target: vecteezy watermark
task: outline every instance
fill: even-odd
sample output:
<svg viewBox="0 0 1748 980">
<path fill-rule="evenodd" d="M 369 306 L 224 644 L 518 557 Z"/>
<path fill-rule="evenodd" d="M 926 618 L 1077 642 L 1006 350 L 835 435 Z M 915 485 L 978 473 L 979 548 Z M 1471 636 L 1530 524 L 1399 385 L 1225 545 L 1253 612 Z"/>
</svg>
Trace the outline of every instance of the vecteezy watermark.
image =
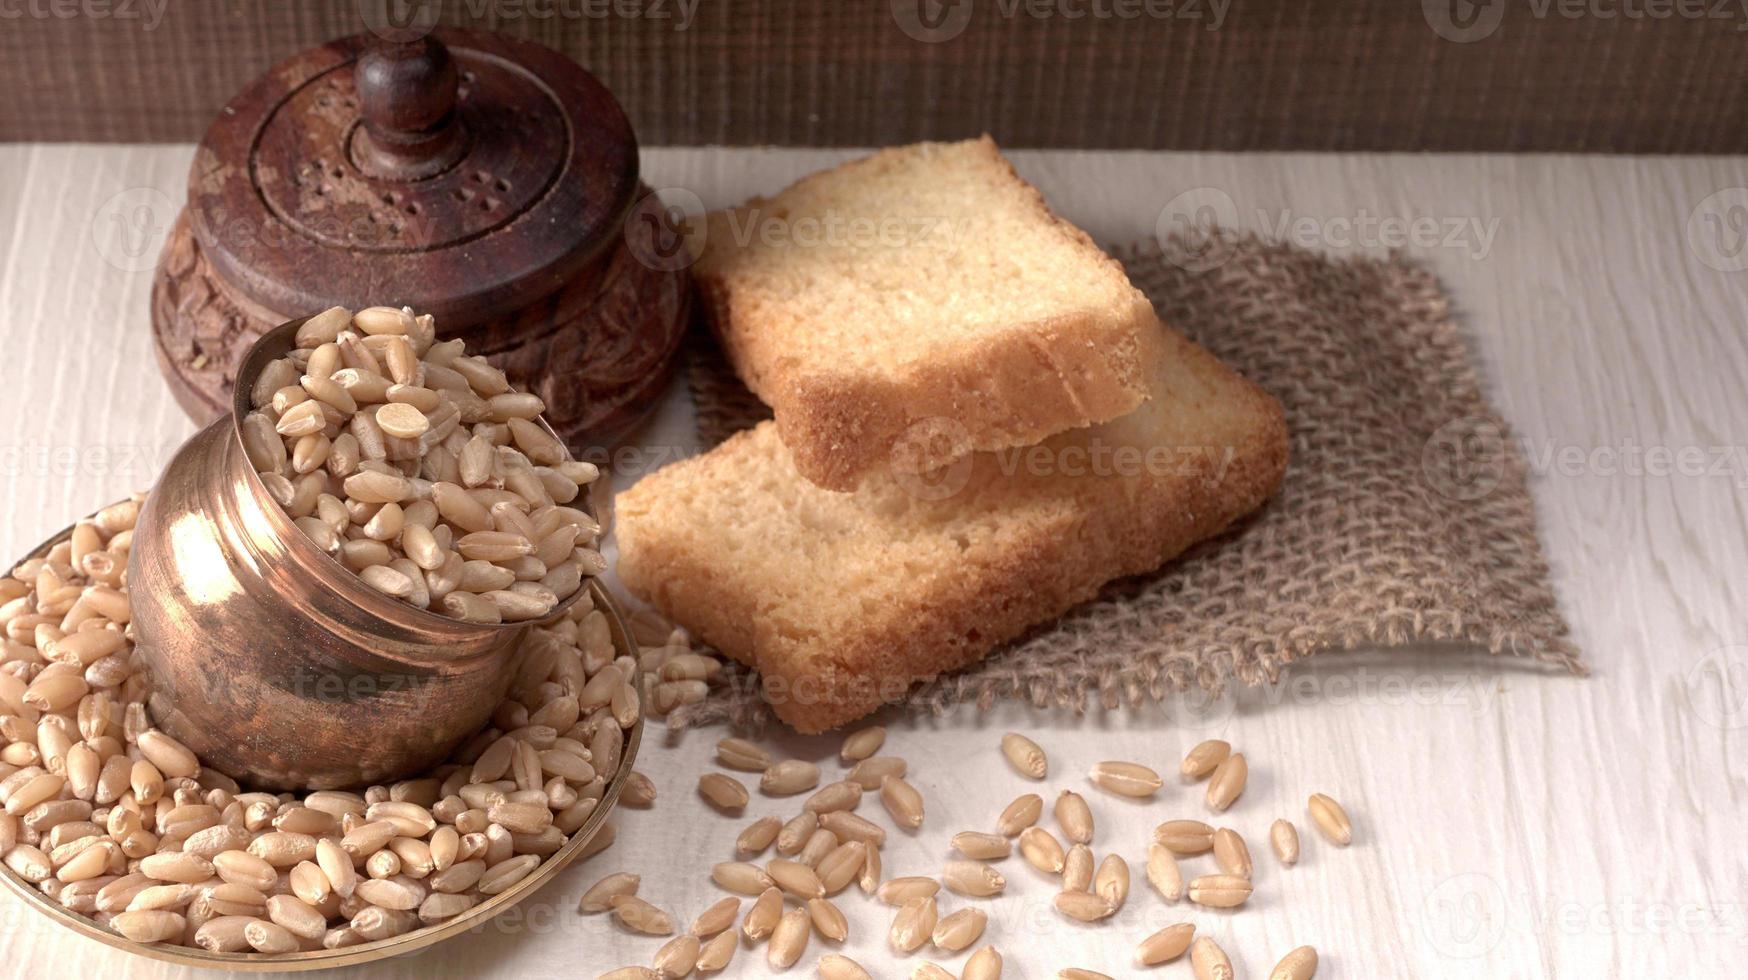
<svg viewBox="0 0 1748 980">
<path fill-rule="evenodd" d="M 1244 225 L 1277 242 L 1308 248 L 1343 250 L 1453 249 L 1476 261 L 1485 260 L 1493 250 L 1502 222 L 1496 217 L 1380 214 L 1364 208 L 1347 215 L 1308 215 L 1289 209 L 1255 208 L 1248 222 L 1231 196 L 1219 187 L 1196 187 L 1179 194 L 1166 203 L 1156 219 L 1155 236 L 1166 259 L 1189 272 L 1204 272 L 1226 263 L 1234 254 L 1233 243 L 1226 235 Z"/>
<path fill-rule="evenodd" d="M 367 701 L 387 696 L 409 694 L 430 686 L 438 679 L 433 674 L 359 672 L 345 673 L 315 670 L 303 665 L 297 665 L 286 680 L 286 688 L 297 698 L 333 704 Z"/>
<path fill-rule="evenodd" d="M 175 222 L 177 207 L 167 193 L 155 187 L 135 187 L 123 190 L 106 199 L 94 213 L 89 226 L 90 239 L 103 261 L 120 271 L 134 273 L 148 271 L 154 268 L 163 245 Z"/>
<path fill-rule="evenodd" d="M 459 17 L 465 23 L 530 21 L 604 21 L 610 19 L 670 22 L 675 33 L 688 30 L 694 23 L 700 0 L 458 0 Z M 371 32 L 393 43 L 406 43 L 425 37 L 438 26 L 444 7 L 442 0 L 356 0 L 359 15 Z"/>
<path fill-rule="evenodd" d="M 1237 227 L 1239 219 L 1237 206 L 1232 197 L 1220 188 L 1203 186 L 1186 190 L 1168 201 L 1156 218 L 1155 237 L 1166 259 L 1186 271 L 1200 273 L 1222 266 L 1233 256 L 1234 248 L 1225 231 Z"/>
<path fill-rule="evenodd" d="M 1614 444 L 1588 445 L 1522 437 L 1509 441 L 1503 427 L 1492 418 L 1470 416 L 1454 419 L 1437 428 L 1422 448 L 1422 474 L 1427 485 L 1441 495 L 1454 500 L 1476 500 L 1492 494 L 1505 475 L 1513 446 L 1524 463 L 1528 473 L 1539 477 L 1665 479 L 1724 479 L 1739 488 L 1748 489 L 1748 445 L 1642 443 L 1630 435 Z"/>
<path fill-rule="evenodd" d="M 106 20 L 138 22 L 142 31 L 154 31 L 162 21 L 169 0 L 0 0 L 0 21 L 21 20 Z"/>
<path fill-rule="evenodd" d="M 623 233 L 628 251 L 641 263 L 654 270 L 671 272 L 690 267 L 702 253 L 707 234 L 706 208 L 697 194 L 686 188 L 670 187 L 653 191 L 640 198 L 629 211 L 623 225 Z"/>
<path fill-rule="evenodd" d="M 623 230 L 628 248 L 639 261 L 654 269 L 670 271 L 689 266 L 700 257 L 710 235 L 725 238 L 723 245 L 742 249 L 754 246 L 774 250 L 838 249 L 862 252 L 916 250 L 937 252 L 945 259 L 955 254 L 972 231 L 971 220 L 915 215 L 848 214 L 835 210 L 799 215 L 759 205 L 725 210 L 712 230 L 699 195 L 685 188 L 663 188 L 640 199 L 627 214 Z"/>
<path fill-rule="evenodd" d="M 1478 261 L 1486 259 L 1491 252 L 1501 223 L 1497 217 L 1484 220 L 1477 216 L 1383 215 L 1361 208 L 1352 216 L 1317 217 L 1295 214 L 1290 208 L 1271 213 L 1257 209 L 1257 217 L 1265 232 L 1275 240 L 1307 248 L 1322 246 L 1337 249 L 1361 248 L 1366 249 L 1455 249 Z"/>
<path fill-rule="evenodd" d="M 971 220 L 921 215 L 884 215 L 846 214 L 830 209 L 822 213 L 793 216 L 784 211 L 757 206 L 727 210 L 719 226 L 737 248 L 755 245 L 770 249 L 836 248 L 862 251 L 905 250 L 917 249 L 936 252 L 947 258 L 956 253 L 971 229 Z"/>
<path fill-rule="evenodd" d="M 1223 25 L 1233 0 L 890 0 L 892 16 L 901 30 L 912 39 L 927 43 L 942 43 L 958 37 L 970 23 L 976 4 L 981 2 L 1003 20 L 1023 18 L 1044 21 L 1094 21 L 1131 22 L 1143 20 L 1194 22 L 1209 31 L 1218 31 Z"/>
<path fill-rule="evenodd" d="M 0 444 L 0 477 L 61 478 L 78 476 L 100 478 L 124 478 L 144 486 L 155 480 L 177 448 L 177 444 L 73 444 L 30 441 L 13 444 Z"/>
<path fill-rule="evenodd" d="M 1726 20 L 1737 22 L 1737 31 L 1748 30 L 1748 3 L 1743 0 L 1520 0 L 1522 12 L 1534 19 L 1652 21 L 1683 20 Z M 1422 0 L 1422 13 L 1428 25 L 1440 38 L 1457 43 L 1471 43 L 1491 37 L 1500 30 L 1511 0 Z"/>
<path fill-rule="evenodd" d="M 1714 192 L 1699 202 L 1689 214 L 1685 230 L 1688 247 L 1703 264 L 1722 272 L 1738 272 L 1748 269 L 1748 187 L 1733 187 Z"/>
<path fill-rule="evenodd" d="M 1713 650 L 1687 670 L 1683 679 L 1683 692 L 1689 711 L 1706 723 L 1725 731 L 1748 727 L 1748 645 L 1727 645 Z"/>
<path fill-rule="evenodd" d="M 1445 878 L 1427 892 L 1423 900 L 1420 919 L 1421 930 L 1429 945 L 1444 957 L 1468 959 L 1484 955 L 1496 947 L 1506 934 L 1510 915 L 1506 895 L 1496 880 L 1484 873 L 1467 872 Z"/>
<path fill-rule="evenodd" d="M 1494 420 L 1477 417 L 1462 417 L 1446 423 L 1435 431 L 1422 450 L 1422 472 L 1428 486 L 1441 495 L 1453 500 L 1466 501 L 1484 498 L 1493 492 L 1505 475 L 1508 456 L 1503 430 Z"/>
<path fill-rule="evenodd" d="M 1555 935 L 1641 936 L 1652 937 L 1676 935 L 1740 939 L 1744 934 L 1743 907 L 1737 903 L 1636 896 L 1599 902 L 1535 895 L 1523 889 L 1509 890 L 1496 877 L 1482 872 L 1463 872 L 1446 877 L 1430 887 L 1423 898 L 1418 925 L 1427 945 L 1445 958 L 1472 959 L 1488 954 L 1513 933 L 1540 939 Z"/>
<path fill-rule="evenodd" d="M 975 463 L 970 454 L 972 443 L 969 430 L 956 419 L 936 416 L 922 419 L 910 425 L 893 444 L 889 453 L 891 473 L 896 484 L 913 498 L 925 501 L 938 501 L 952 498 L 964 490 L 973 474 Z"/>
</svg>

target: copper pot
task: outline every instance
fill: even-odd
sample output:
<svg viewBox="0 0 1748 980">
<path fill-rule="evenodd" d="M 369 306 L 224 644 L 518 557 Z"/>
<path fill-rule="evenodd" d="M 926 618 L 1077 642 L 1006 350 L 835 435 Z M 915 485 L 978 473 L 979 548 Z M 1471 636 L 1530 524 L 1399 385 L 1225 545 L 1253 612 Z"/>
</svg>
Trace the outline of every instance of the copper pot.
<svg viewBox="0 0 1748 980">
<path fill-rule="evenodd" d="M 422 771 L 445 759 L 460 741 L 482 728 L 513 677 L 513 660 L 529 624 L 480 625 L 456 621 L 379 594 L 306 537 L 269 494 L 244 453 L 240 427 L 256 377 L 267 364 L 290 350 L 301 318 L 274 328 L 253 345 L 238 368 L 231 413 L 203 429 L 180 448 L 146 501 L 138 520 L 128 571 L 138 649 L 152 675 L 151 712 L 158 725 L 198 754 L 204 763 L 256 788 L 310 790 L 382 783 Z M 553 610 L 558 616 L 584 589 Z"/>
</svg>

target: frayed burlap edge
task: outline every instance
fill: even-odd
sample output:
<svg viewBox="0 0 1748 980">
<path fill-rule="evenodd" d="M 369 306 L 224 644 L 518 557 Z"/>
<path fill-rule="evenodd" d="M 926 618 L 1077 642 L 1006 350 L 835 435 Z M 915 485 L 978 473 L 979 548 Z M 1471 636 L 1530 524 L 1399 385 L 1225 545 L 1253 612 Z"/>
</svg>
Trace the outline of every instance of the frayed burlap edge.
<svg viewBox="0 0 1748 980">
<path fill-rule="evenodd" d="M 1433 273 L 1406 258 L 1340 260 L 1247 236 L 1142 243 L 1115 251 L 1164 319 L 1281 400 L 1291 432 L 1292 458 L 1282 493 L 1252 518 L 1147 576 L 1110 583 L 1098 597 L 993 653 L 977 666 L 915 686 L 905 705 L 938 713 L 955 704 L 1021 700 L 1042 708 L 1137 707 L 1194 687 L 1218 694 L 1234 679 L 1247 686 L 1273 683 L 1289 663 L 1330 651 L 1445 643 L 1584 673 L 1549 580 L 1526 479 L 1527 469 L 1504 421 L 1484 398 L 1448 299 Z M 690 343 L 689 371 L 701 438 L 708 447 L 770 414 L 736 379 L 703 330 Z M 671 728 L 718 721 L 756 730 L 770 719 L 751 672 L 733 666 L 709 699 L 670 715 Z"/>
</svg>

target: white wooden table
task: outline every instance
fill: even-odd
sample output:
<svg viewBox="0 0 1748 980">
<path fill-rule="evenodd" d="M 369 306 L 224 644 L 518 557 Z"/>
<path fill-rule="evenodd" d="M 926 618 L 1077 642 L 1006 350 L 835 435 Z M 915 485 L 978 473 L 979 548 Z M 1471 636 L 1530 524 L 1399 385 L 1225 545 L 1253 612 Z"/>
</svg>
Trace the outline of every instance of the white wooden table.
<svg viewBox="0 0 1748 980">
<path fill-rule="evenodd" d="M 1098 929 L 1070 925 L 1049 909 L 1050 887 L 1015 858 L 986 936 L 1008 956 L 1008 977 L 1044 978 L 1070 964 L 1130 977 L 1129 951 L 1146 932 L 1186 917 L 1223 942 L 1245 977 L 1261 977 L 1287 948 L 1309 942 L 1324 953 L 1323 977 L 1738 977 L 1748 949 L 1748 861 L 1741 840 L 1748 809 L 1748 278 L 1748 160 L 1019 152 L 1015 161 L 1061 211 L 1108 243 L 1150 235 L 1171 201 L 1211 203 L 1242 226 L 1349 253 L 1379 254 L 1398 240 L 1442 275 L 1467 322 L 1489 391 L 1528 446 L 1542 526 L 1565 611 L 1595 673 L 1584 681 L 1451 651 L 1324 658 L 1286 687 L 1195 717 L 1176 710 L 1075 718 L 1010 707 L 937 719 L 890 716 L 888 751 L 906 756 L 930 806 L 924 832 L 893 835 L 886 874 L 937 872 L 952 831 L 983 827 L 1025 786 L 998 758 L 997 737 L 1009 727 L 1033 731 L 1054 755 L 1053 787 L 1084 789 L 1088 764 L 1123 757 L 1169 769 L 1192 742 L 1217 734 L 1248 752 L 1251 787 L 1226 819 L 1252 840 L 1259 895 L 1238 915 L 1164 906 L 1140 880 L 1146 830 L 1166 816 L 1204 816 L 1199 792 L 1174 785 L 1145 809 L 1089 790 L 1101 822 L 1096 850 L 1121 852 L 1137 870 L 1127 910 Z M 151 263 L 184 186 L 190 147 L 1 146 L 0 164 L 0 555 L 12 557 L 99 503 L 150 483 L 167 456 L 191 431 L 152 364 L 146 315 Z M 709 814 L 691 790 L 719 732 L 699 730 L 671 743 L 654 731 L 639 762 L 663 793 L 655 810 L 622 815 L 620 844 L 468 940 L 451 941 L 418 958 L 357 971 L 375 977 L 588 977 L 620 964 L 646 962 L 658 944 L 574 913 L 578 893 L 608 869 L 641 870 L 644 894 L 687 921 L 718 895 L 704 880 L 708 864 L 728 858 L 738 825 Z M 716 207 L 850 155 L 835 151 L 647 150 L 646 177 Z M 123 955 L 47 925 L 14 900 L 0 899 L 0 945 L 33 974 L 169 976 L 179 971 Z M 916 958 L 892 958 L 883 940 L 890 911 L 849 894 L 850 953 L 882 977 L 906 976 Z M 1355 846 L 1338 852 L 1310 834 L 1302 808 L 1312 790 L 1344 799 L 1357 821 Z M 1264 851 L 1264 830 L 1275 816 L 1292 817 L 1305 833 L 1305 860 L 1285 871 Z M 684 445 L 690 437 L 685 395 L 678 390 L 644 440 Z M 836 739 L 789 738 L 781 749 L 835 766 Z M 732 975 L 764 976 L 763 951 L 742 950 Z M 756 796 L 748 818 L 783 808 Z"/>
</svg>

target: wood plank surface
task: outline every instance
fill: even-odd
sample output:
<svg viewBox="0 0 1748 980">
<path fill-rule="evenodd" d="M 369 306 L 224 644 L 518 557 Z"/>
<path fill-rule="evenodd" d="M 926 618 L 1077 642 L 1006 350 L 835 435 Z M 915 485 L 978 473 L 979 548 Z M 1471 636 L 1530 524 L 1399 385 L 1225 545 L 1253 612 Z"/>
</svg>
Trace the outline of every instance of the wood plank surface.
<svg viewBox="0 0 1748 980">
<path fill-rule="evenodd" d="M 1054 889 L 1016 858 L 1003 863 L 1008 895 L 983 905 L 1010 976 L 1042 980 L 1071 965 L 1128 978 L 1133 943 L 1168 922 L 1190 919 L 1230 950 L 1242 976 L 1261 977 L 1287 948 L 1310 942 L 1325 956 L 1320 978 L 1733 977 L 1745 953 L 1743 802 L 1748 793 L 1748 419 L 1747 160 L 1635 158 L 1019 152 L 1015 162 L 1064 213 L 1109 243 L 1141 237 L 1187 205 L 1227 206 L 1236 224 L 1344 254 L 1375 255 L 1426 218 L 1439 233 L 1405 249 L 1439 271 L 1462 313 L 1488 388 L 1524 443 L 1559 593 L 1595 676 L 1574 680 L 1450 649 L 1321 658 L 1282 686 L 1211 707 L 1075 717 L 1012 707 L 920 719 L 888 714 L 888 753 L 905 756 L 929 806 L 923 831 L 891 835 L 886 874 L 938 873 L 951 832 L 986 827 L 1018 792 L 1087 791 L 1100 819 L 1095 852 L 1123 854 L 1137 873 L 1126 911 L 1098 928 L 1069 924 L 1047 906 Z M 191 429 L 151 365 L 146 317 L 150 258 L 181 194 L 190 147 L 0 146 L 0 555 L 15 555 L 103 501 L 145 484 Z M 740 824 L 710 814 L 693 791 L 720 730 L 668 738 L 652 730 L 639 764 L 661 790 L 655 809 L 620 814 L 620 844 L 480 931 L 414 958 L 347 972 L 367 978 L 586 977 L 649 958 L 659 944 L 574 911 L 581 890 L 609 870 L 641 871 L 644 895 L 688 921 L 718 896 L 703 868 L 729 856 Z M 1258 898 L 1236 915 L 1161 904 L 1139 874 L 1149 827 L 1169 816 L 1207 817 L 1199 791 L 1172 783 L 1145 808 L 1089 790 L 1084 773 L 1097 760 L 1124 757 L 1170 770 L 1186 747 L 1210 735 L 1232 740 L 1252 761 L 1250 789 L 1221 822 L 1243 831 L 1257 860 Z M 654 184 L 715 206 L 766 191 L 847 154 L 828 150 L 651 149 L 645 157 Z M 0 939 L 14 962 L 70 975 L 183 976 L 60 931 L 11 898 L 0 899 Z M 893 957 L 884 940 L 891 911 L 850 892 L 839 903 L 853 924 L 846 950 L 881 977 L 905 976 L 920 957 Z M 1355 816 L 1356 844 L 1336 851 L 1309 831 L 1303 800 L 1314 790 L 1337 795 Z M 1009 728 L 1029 731 L 1052 752 L 1054 771 L 1042 790 L 1002 763 L 996 741 Z M 691 446 L 687 402 L 679 390 L 638 442 L 647 449 Z M 1299 823 L 1306 858 L 1289 871 L 1265 852 L 1265 828 L 1279 815 Z M 773 743 L 836 773 L 836 739 L 786 736 Z M 765 976 L 763 949 L 743 948 L 729 976 Z M 746 819 L 796 808 L 755 795 Z M 925 954 L 956 970 L 964 958 Z"/>
<path fill-rule="evenodd" d="M 0 140 L 197 140 L 230 96 L 281 59 L 336 37 L 439 23 L 500 31 L 557 48 L 596 72 L 623 101 L 646 145 L 871 145 L 992 133 L 1007 146 L 1179 149 L 1657 152 L 1740 152 L 1748 147 L 1747 59 L 1742 57 L 1748 9 L 1736 0 L 1349 0 L 1334 4 L 1279 0 L 359 0 L 254 3 L 237 0 L 11 0 L 0 15 Z"/>
</svg>

